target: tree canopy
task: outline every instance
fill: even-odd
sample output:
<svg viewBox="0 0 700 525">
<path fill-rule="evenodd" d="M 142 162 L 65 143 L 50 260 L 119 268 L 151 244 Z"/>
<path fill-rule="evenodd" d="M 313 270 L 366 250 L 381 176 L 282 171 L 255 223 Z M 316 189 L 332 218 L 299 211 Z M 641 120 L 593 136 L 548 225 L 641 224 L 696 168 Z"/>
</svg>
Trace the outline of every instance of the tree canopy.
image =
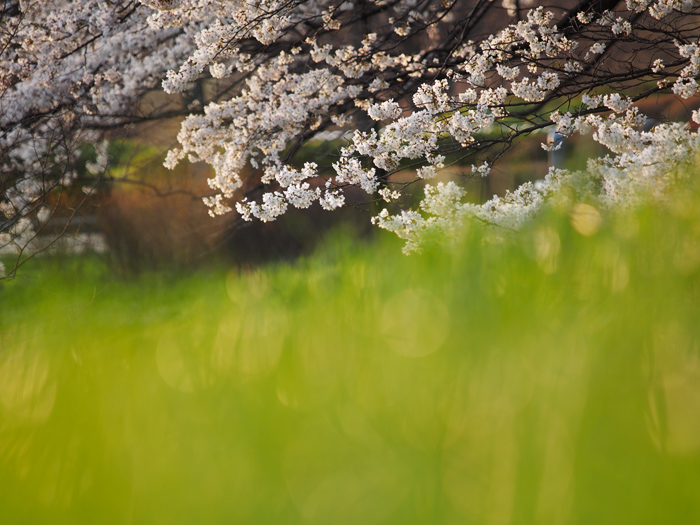
<svg viewBox="0 0 700 525">
<path fill-rule="evenodd" d="M 504 230 L 517 228 L 545 204 L 594 199 L 599 207 L 629 206 L 648 199 L 662 199 L 684 163 L 694 162 L 699 136 L 687 123 L 660 122 L 650 130 L 637 102 L 664 93 L 687 100 L 697 95 L 700 72 L 700 5 L 692 0 L 587 0 L 547 3 L 529 0 L 260 0 L 249 2 L 210 0 L 58 0 L 54 2 L 5 0 L 0 6 L 0 212 L 0 246 L 15 243 L 20 247 L 39 218 L 44 196 L 55 186 L 71 184 L 79 162 L 85 163 L 84 144 L 100 142 L 109 130 L 145 120 L 183 116 L 177 147 L 167 155 L 166 167 L 184 160 L 209 163 L 214 171 L 206 203 L 214 215 L 235 211 L 247 220 L 273 221 L 291 207 L 306 208 L 317 202 L 328 211 L 344 206 L 348 189 L 357 186 L 382 208 L 371 221 L 406 240 L 406 251 L 418 249 L 424 235 L 452 236 L 466 220 L 477 220 Z M 546 178 L 480 204 L 469 203 L 458 181 L 426 183 L 422 200 L 412 207 L 400 201 L 403 191 L 416 182 L 434 179 L 450 162 L 472 165 L 468 177 L 487 177 L 492 167 L 517 139 L 552 126 L 562 135 L 589 134 L 612 154 L 589 162 L 586 173 L 551 168 Z M 296 154 L 333 129 L 340 140 L 334 153 L 296 164 Z M 174 102 L 146 110 L 141 102 L 148 93 L 162 88 Z M 109 160 L 100 147 L 85 168 L 98 174 Z M 399 170 L 412 173 L 410 179 L 391 177 Z"/>
</svg>

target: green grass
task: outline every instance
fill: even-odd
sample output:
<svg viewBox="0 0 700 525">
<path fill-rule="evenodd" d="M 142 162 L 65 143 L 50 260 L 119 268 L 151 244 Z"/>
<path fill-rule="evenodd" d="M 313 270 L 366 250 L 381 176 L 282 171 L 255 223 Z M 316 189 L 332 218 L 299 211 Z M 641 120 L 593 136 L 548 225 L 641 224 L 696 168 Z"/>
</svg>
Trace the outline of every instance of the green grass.
<svg viewBox="0 0 700 525">
<path fill-rule="evenodd" d="M 20 277 L 0 287 L 0 506 L 3 523 L 319 523 L 589 524 L 692 523 L 700 514 L 700 203 L 696 192 L 680 192 L 672 206 L 604 219 L 599 232 L 581 236 L 579 219 L 551 212 L 504 244 L 483 243 L 483 232 L 473 227 L 460 247 L 405 258 L 392 240 L 365 246 L 338 235 L 310 259 L 248 272 L 224 269 L 187 275 L 153 274 L 126 281 L 111 276 L 97 259 L 43 260 L 22 269 Z"/>
</svg>

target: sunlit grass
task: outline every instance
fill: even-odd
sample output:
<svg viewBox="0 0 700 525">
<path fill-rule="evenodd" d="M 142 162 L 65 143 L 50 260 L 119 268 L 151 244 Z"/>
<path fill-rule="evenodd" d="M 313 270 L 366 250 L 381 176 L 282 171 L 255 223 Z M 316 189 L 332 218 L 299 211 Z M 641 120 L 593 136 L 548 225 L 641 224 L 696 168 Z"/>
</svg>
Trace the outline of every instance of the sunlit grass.
<svg viewBox="0 0 700 525">
<path fill-rule="evenodd" d="M 609 218 L 583 205 L 566 214 L 549 213 L 507 243 L 483 243 L 483 232 L 472 228 L 461 248 L 405 257 L 394 242 L 363 245 L 341 236 L 330 239 L 318 254 L 301 262 L 246 272 L 224 269 L 187 275 L 152 274 L 129 280 L 112 277 L 96 259 L 43 260 L 0 288 L 0 506 L 3 523 L 478 523 L 692 523 L 700 513 L 700 202 L 696 193 L 685 191 L 669 206 Z"/>
</svg>

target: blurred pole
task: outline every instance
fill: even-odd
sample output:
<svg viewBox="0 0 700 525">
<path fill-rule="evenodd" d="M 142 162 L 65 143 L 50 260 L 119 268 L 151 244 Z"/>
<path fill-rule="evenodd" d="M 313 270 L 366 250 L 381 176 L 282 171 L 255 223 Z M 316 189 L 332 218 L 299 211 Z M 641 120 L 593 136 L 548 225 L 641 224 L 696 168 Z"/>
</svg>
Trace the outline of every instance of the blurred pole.
<svg viewBox="0 0 700 525">
<path fill-rule="evenodd" d="M 553 129 L 549 131 L 547 138 L 547 144 L 550 146 L 554 146 L 559 145 L 558 149 L 548 151 L 549 163 L 550 166 L 556 168 L 562 168 L 565 162 L 567 153 L 567 142 L 566 137 L 560 134 Z"/>
</svg>

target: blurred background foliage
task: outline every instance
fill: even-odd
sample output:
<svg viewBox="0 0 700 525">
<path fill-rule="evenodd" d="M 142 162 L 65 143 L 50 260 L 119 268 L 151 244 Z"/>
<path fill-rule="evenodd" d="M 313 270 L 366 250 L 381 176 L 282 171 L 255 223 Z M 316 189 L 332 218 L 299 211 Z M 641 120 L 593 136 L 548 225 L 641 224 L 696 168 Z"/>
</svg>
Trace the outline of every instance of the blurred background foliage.
<svg viewBox="0 0 700 525">
<path fill-rule="evenodd" d="M 395 240 L 380 236 L 365 242 L 345 233 L 330 234 L 312 256 L 255 268 L 221 262 L 198 270 L 142 271 L 132 277 L 110 271 L 107 256 L 45 257 L 0 286 L 0 505 L 3 523 L 407 523 L 548 524 L 693 523 L 700 514 L 700 205 L 697 187 L 682 187 L 669 202 L 634 211 L 603 215 L 588 203 L 546 213 L 507 241 L 489 242 L 490 233 L 473 224 L 460 244 L 405 258 Z"/>
<path fill-rule="evenodd" d="M 136 136 L 115 140 L 108 146 L 109 165 L 101 172 L 91 173 L 83 166 L 96 154 L 94 148 L 86 146 L 76 184 L 68 188 L 61 188 L 49 194 L 45 205 L 52 212 L 49 221 L 39 227 L 40 247 L 58 240 L 50 251 L 95 252 L 103 253 L 112 271 L 124 275 L 135 275 L 141 272 L 190 270 L 224 262 L 244 267 L 253 267 L 270 261 L 290 260 L 309 254 L 331 228 L 342 228 L 361 237 L 369 237 L 371 228 L 369 211 L 373 206 L 357 192 L 349 192 L 348 207 L 333 213 L 325 212 L 317 205 L 308 210 L 291 210 L 284 218 L 273 223 L 245 222 L 234 213 L 221 217 L 211 218 L 201 198 L 212 193 L 206 180 L 213 175 L 210 168 L 202 163 L 180 165 L 171 171 L 163 167 L 167 138 L 173 139 L 166 128 L 159 139 L 143 129 Z M 10 269 L 14 264 L 8 259 Z"/>
</svg>

